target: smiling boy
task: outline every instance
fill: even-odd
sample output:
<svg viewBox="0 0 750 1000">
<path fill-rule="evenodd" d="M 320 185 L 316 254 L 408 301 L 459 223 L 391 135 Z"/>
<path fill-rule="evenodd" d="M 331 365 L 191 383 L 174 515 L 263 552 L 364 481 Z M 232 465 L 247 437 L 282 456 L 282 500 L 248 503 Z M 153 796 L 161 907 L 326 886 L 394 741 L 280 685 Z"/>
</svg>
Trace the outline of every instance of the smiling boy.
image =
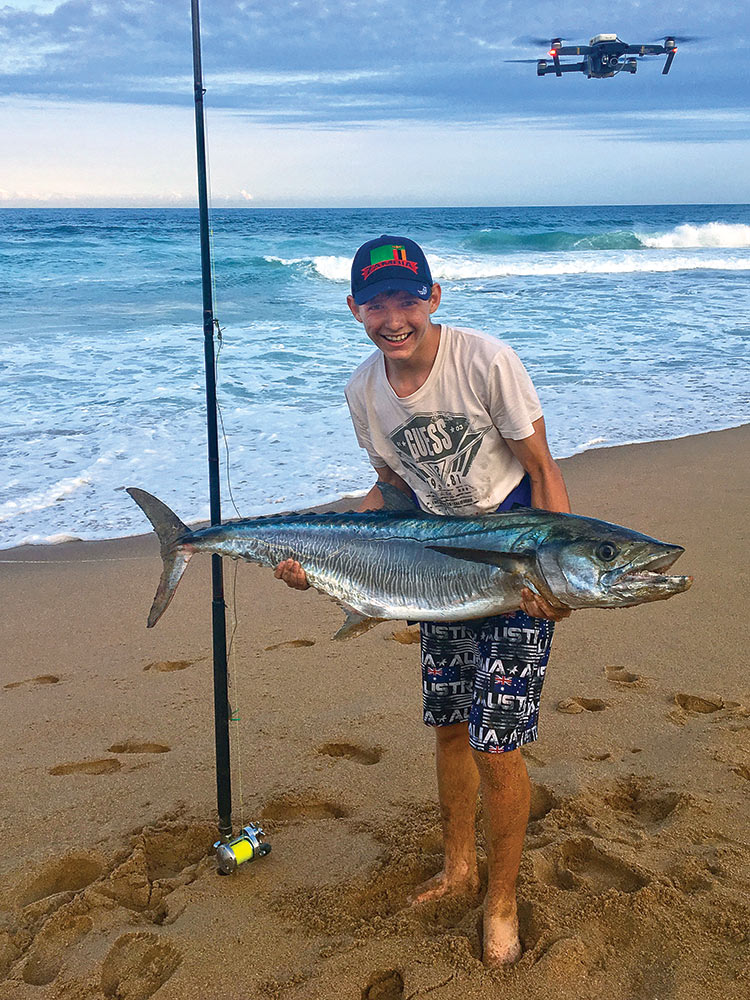
<svg viewBox="0 0 750 1000">
<path fill-rule="evenodd" d="M 354 257 L 348 306 L 378 350 L 357 368 L 345 390 L 358 442 L 367 452 L 379 480 L 397 488 L 424 509 L 438 514 L 473 515 L 509 508 L 516 502 L 555 511 L 570 512 L 564 481 L 548 449 L 541 407 L 529 376 L 511 347 L 481 332 L 433 323 L 442 296 L 420 247 L 408 238 L 383 235 L 362 245 Z M 525 589 L 519 613 L 465 622 L 420 624 L 424 721 L 435 729 L 438 789 L 445 850 L 443 871 L 413 891 L 413 905 L 451 894 L 477 894 L 479 886 L 475 841 L 476 796 L 481 790 L 488 860 L 488 885 L 484 903 L 484 963 L 490 966 L 512 963 L 521 956 L 515 889 L 529 809 L 530 784 L 519 746 L 536 739 L 539 701 L 555 621 L 570 613 L 552 608 L 542 597 Z M 308 586 L 303 567 L 289 559 L 277 567 L 275 575 L 299 590 Z M 375 484 L 358 509 L 381 509 L 384 497 Z"/>
</svg>

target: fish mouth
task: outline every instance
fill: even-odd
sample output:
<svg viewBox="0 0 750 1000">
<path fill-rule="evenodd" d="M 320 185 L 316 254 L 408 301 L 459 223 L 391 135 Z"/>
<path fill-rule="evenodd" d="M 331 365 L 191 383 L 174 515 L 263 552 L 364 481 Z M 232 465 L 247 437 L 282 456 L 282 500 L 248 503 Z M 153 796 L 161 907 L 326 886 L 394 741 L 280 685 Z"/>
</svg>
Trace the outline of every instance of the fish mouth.
<svg viewBox="0 0 750 1000">
<path fill-rule="evenodd" d="M 610 591 L 616 595 L 626 598 L 630 596 L 638 596 L 639 601 L 648 600 L 658 600 L 687 590 L 693 584 L 693 577 L 672 575 L 666 573 L 685 550 L 681 546 L 671 545 L 666 550 L 656 554 L 647 554 L 635 560 L 626 569 L 614 570 L 605 576 L 604 581 Z"/>
</svg>

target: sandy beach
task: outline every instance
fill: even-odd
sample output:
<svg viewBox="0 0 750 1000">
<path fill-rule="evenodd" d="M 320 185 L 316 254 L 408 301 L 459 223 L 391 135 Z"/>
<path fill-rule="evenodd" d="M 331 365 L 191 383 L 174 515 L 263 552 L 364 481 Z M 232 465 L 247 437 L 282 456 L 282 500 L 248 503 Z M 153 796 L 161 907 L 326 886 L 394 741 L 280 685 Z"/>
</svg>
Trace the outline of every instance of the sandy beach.
<svg viewBox="0 0 750 1000">
<path fill-rule="evenodd" d="M 575 511 L 626 525 L 686 547 L 677 569 L 696 576 L 692 590 L 671 600 L 628 610 L 578 612 L 558 627 L 543 695 L 539 741 L 523 750 L 533 784 L 532 813 L 519 883 L 523 958 L 511 969 L 489 973 L 480 962 L 480 905 L 467 899 L 406 908 L 408 890 L 441 867 L 432 733 L 422 725 L 418 651 L 403 623 L 384 624 L 354 641 L 332 643 L 342 611 L 321 594 L 291 592 L 259 566 L 229 564 L 224 571 L 237 625 L 230 662 L 234 821 L 262 823 L 273 850 L 231 877 L 218 877 L 210 846 L 216 835 L 209 559 L 193 561 L 168 612 L 153 631 L 144 627 L 161 568 L 155 536 L 0 551 L 3 668 L 1 685 L 0 998 L 11 1000 L 114 998 L 121 1000 L 264 1000 L 549 998 L 560 1000 L 731 1000 L 750 994 L 750 805 L 750 699 L 747 616 L 750 425 L 688 438 L 590 451 L 561 462 Z"/>
</svg>

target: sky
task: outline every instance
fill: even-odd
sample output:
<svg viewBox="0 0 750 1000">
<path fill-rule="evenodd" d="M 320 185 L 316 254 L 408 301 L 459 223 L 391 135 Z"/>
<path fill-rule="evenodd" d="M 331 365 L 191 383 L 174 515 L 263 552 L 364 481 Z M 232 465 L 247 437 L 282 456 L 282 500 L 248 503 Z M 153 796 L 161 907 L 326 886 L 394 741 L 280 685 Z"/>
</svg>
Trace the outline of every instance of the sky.
<svg viewBox="0 0 750 1000">
<path fill-rule="evenodd" d="M 216 207 L 625 204 L 749 202 L 750 126 L 750 0 L 725 5 L 710 0 L 605 2 L 403 0 L 378 3 L 362 0 L 202 0 L 201 18 L 212 202 Z M 197 202 L 190 0 L 17 0 L 0 7 L 0 207 L 131 206 L 192 206 Z M 537 77 L 534 64 L 507 61 L 544 56 L 546 46 L 531 44 L 529 36 L 583 42 L 604 31 L 633 43 L 657 41 L 667 33 L 698 38 L 680 47 L 668 77 L 661 74 L 664 56 L 642 60 L 636 74 L 589 81 L 583 74 Z"/>
</svg>

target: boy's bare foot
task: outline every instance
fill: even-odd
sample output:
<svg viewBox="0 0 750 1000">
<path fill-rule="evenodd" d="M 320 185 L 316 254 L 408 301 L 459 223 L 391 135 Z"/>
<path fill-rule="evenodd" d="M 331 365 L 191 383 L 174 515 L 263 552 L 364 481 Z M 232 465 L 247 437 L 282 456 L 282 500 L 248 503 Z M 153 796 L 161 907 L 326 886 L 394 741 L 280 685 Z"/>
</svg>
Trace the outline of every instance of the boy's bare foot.
<svg viewBox="0 0 750 1000">
<path fill-rule="evenodd" d="M 448 878 L 444 870 L 415 887 L 407 898 L 408 904 L 412 906 L 449 896 L 463 896 L 476 897 L 479 891 L 479 881 L 478 874 L 474 872 L 458 877 Z"/>
<path fill-rule="evenodd" d="M 492 916 L 485 912 L 484 917 L 484 937 L 483 960 L 484 965 L 491 968 L 514 964 L 521 957 L 522 948 L 518 932 L 518 922 L 516 914 L 511 917 Z"/>
</svg>

